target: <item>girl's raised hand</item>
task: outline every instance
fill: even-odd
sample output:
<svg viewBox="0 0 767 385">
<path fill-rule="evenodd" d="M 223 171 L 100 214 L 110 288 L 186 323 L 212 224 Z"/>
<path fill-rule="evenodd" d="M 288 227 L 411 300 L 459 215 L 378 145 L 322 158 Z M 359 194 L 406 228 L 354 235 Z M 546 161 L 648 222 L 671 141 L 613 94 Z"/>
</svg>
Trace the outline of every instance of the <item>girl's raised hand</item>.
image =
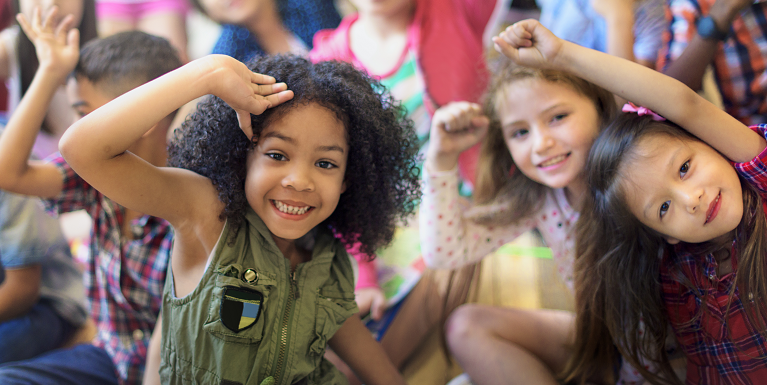
<svg viewBox="0 0 767 385">
<path fill-rule="evenodd" d="M 34 45 L 39 63 L 39 70 L 46 71 L 54 74 L 61 79 L 62 83 L 74 69 L 79 59 L 79 31 L 73 27 L 74 16 L 70 14 L 58 21 L 58 7 L 52 7 L 43 19 L 40 6 L 35 6 L 32 21 L 28 21 L 23 14 L 18 14 L 17 19 L 23 31 Z"/>
<path fill-rule="evenodd" d="M 543 68 L 552 67 L 559 54 L 564 42 L 547 29 L 540 24 L 537 20 L 528 19 L 513 24 L 508 27 L 493 39 L 495 49 L 516 63 L 523 66 Z"/>
<path fill-rule="evenodd" d="M 483 115 L 482 108 L 478 104 L 466 102 L 452 102 L 436 110 L 432 119 L 429 149 L 427 155 L 427 163 L 431 171 L 447 171 L 452 169 L 456 166 L 460 153 L 470 148 L 479 142 L 486 134 L 490 119 Z"/>
<path fill-rule="evenodd" d="M 253 136 L 250 114 L 258 115 L 264 112 L 267 108 L 276 106 L 293 98 L 293 92 L 287 89 L 286 83 L 279 83 L 271 76 L 255 73 L 249 70 L 246 65 L 226 55 L 211 55 L 201 60 L 212 67 L 211 72 L 217 74 L 214 78 L 213 85 L 213 94 L 225 101 L 237 114 L 239 124 L 241 129 L 250 140 Z"/>
</svg>

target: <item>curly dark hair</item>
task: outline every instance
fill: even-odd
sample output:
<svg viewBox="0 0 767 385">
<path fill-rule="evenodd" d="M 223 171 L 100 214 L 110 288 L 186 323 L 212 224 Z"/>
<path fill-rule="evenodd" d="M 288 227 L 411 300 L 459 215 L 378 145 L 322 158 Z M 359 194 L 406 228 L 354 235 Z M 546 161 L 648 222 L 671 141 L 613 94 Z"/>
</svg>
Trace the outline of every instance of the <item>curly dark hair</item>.
<svg viewBox="0 0 767 385">
<path fill-rule="evenodd" d="M 315 103 L 333 112 L 345 126 L 349 149 L 348 162 L 345 177 L 347 188 L 340 198 L 337 208 L 322 224 L 331 228 L 346 245 L 361 242 L 363 252 L 370 254 L 391 241 L 398 222 L 413 213 L 420 195 L 418 167 L 418 143 L 410 120 L 405 117 L 405 111 L 380 83 L 345 62 L 324 62 L 313 64 L 304 58 L 293 55 L 276 55 L 257 58 L 247 66 L 254 72 L 271 75 L 295 93 L 293 99 L 259 115 L 251 115 L 254 137 L 252 141 L 242 134 L 234 110 L 219 98 L 211 95 L 205 98 L 175 133 L 169 149 L 169 165 L 191 170 L 210 179 L 225 207 L 219 216 L 237 227 L 242 224 L 248 203 L 245 196 L 246 158 L 249 151 L 254 148 L 258 136 L 269 124 L 297 107 Z"/>
</svg>

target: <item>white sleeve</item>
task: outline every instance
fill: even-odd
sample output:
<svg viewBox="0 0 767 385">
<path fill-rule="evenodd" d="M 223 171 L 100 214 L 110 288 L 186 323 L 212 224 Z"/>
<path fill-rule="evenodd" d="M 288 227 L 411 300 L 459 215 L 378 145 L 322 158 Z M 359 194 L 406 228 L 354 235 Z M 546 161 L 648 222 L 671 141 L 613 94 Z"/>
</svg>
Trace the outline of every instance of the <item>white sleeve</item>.
<svg viewBox="0 0 767 385">
<path fill-rule="evenodd" d="M 422 254 L 427 266 L 438 269 L 453 269 L 476 262 L 506 243 L 511 241 L 534 226 L 534 221 L 530 220 L 523 223 L 501 226 L 485 226 L 465 217 L 466 213 L 458 193 L 458 171 L 454 170 L 445 172 L 429 173 L 424 169 L 423 196 L 419 214 L 419 226 Z M 481 207 L 489 212 L 505 209 L 503 205 Z"/>
</svg>

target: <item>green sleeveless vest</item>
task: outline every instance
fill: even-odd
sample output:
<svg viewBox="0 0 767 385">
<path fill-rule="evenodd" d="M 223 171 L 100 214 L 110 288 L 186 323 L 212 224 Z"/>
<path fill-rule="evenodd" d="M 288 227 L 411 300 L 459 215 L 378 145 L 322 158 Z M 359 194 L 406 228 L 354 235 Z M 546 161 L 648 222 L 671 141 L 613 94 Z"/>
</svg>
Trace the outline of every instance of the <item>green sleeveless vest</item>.
<svg viewBox="0 0 767 385">
<path fill-rule="evenodd" d="M 163 300 L 161 377 L 163 384 L 219 384 L 224 385 L 247 384 L 347 384 L 346 378 L 323 357 L 327 343 L 348 317 L 358 311 L 354 298 L 354 280 L 351 262 L 342 244 L 326 229 L 318 230 L 311 260 L 301 264 L 292 273 L 289 262 L 276 246 L 268 229 L 252 209 L 248 208 L 245 221 L 238 231 L 226 224 L 210 263 L 197 287 L 185 298 L 173 298 L 173 280 L 170 266 Z M 236 231 L 235 241 L 231 244 L 231 235 Z"/>
</svg>

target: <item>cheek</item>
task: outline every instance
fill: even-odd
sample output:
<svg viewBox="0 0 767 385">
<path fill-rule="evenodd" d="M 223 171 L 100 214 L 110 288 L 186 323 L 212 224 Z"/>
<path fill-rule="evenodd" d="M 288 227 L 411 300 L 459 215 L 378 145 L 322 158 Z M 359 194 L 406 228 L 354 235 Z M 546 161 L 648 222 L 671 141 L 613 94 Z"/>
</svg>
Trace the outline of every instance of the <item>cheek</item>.
<svg viewBox="0 0 767 385">
<path fill-rule="evenodd" d="M 506 146 L 515 164 L 521 166 L 529 162 L 529 147 L 522 144 L 517 141 L 507 140 L 506 142 Z"/>
</svg>

